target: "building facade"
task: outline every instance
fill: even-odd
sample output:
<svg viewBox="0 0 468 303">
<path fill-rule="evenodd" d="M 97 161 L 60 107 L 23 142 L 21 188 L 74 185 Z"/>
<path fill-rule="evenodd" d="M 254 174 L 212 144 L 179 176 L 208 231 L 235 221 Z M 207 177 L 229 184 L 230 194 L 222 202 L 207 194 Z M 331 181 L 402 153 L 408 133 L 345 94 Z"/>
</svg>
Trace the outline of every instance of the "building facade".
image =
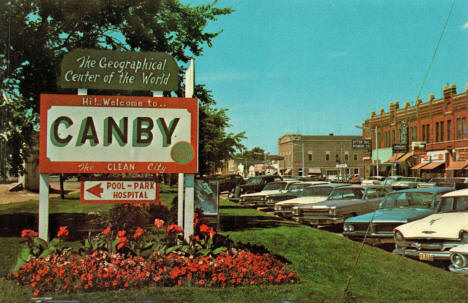
<svg viewBox="0 0 468 303">
<path fill-rule="evenodd" d="M 372 162 L 366 163 L 369 170 L 375 175 L 377 162 L 380 164 L 379 175 L 398 174 L 420 176 L 426 178 L 435 177 L 468 176 L 468 144 L 467 129 L 468 105 L 467 84 L 464 92 L 458 93 L 455 85 L 443 88 L 441 99 L 436 99 L 432 93 L 425 104 L 419 97 L 413 106 L 407 100 L 401 109 L 398 101 L 390 103 L 388 113 L 381 109 L 379 115 L 372 111 L 370 118 L 363 122 L 363 137 L 372 140 Z"/>
<path fill-rule="evenodd" d="M 335 176 L 338 178 L 344 178 L 351 174 L 364 175 L 363 166 L 364 168 L 363 159 L 370 155 L 368 149 L 358 148 L 353 144 L 353 140 L 360 140 L 362 136 L 336 136 L 332 134 L 328 135 L 315 135 L 287 134 L 278 139 L 278 155 L 283 157 L 282 164 L 280 161 L 280 172 L 284 175 L 301 176 L 303 170 L 305 176 L 312 175 L 319 175 L 323 177 Z"/>
</svg>

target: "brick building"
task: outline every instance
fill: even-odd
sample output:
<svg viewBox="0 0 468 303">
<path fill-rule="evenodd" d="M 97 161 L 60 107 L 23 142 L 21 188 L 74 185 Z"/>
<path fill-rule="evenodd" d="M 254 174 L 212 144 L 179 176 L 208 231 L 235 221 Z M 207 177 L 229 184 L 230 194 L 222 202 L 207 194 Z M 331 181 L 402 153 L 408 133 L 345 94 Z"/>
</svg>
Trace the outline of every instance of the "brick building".
<svg viewBox="0 0 468 303">
<path fill-rule="evenodd" d="M 280 163 L 280 172 L 285 175 L 298 176 L 302 175 L 302 170 L 304 165 L 304 175 L 315 175 L 344 177 L 350 174 L 363 174 L 363 158 L 368 155 L 368 150 L 353 148 L 353 140 L 360 140 L 362 136 L 351 136 L 319 135 L 315 136 L 311 135 L 287 134 L 278 139 L 278 155 L 284 158 Z"/>
<path fill-rule="evenodd" d="M 429 100 L 425 103 L 419 98 L 413 106 L 407 100 L 401 109 L 398 101 L 390 103 L 388 113 L 381 109 L 379 115 L 372 111 L 370 118 L 363 122 L 363 138 L 372 139 L 372 161 L 366 165 L 366 169 L 375 175 L 378 160 L 380 165 L 379 175 L 399 174 L 404 175 L 417 175 L 427 178 L 438 176 L 468 176 L 468 143 L 466 122 L 468 115 L 468 95 L 466 91 L 458 94 L 454 84 L 449 87 L 444 87 L 442 91 L 442 98 L 436 100 L 433 94 L 429 95 Z M 378 145 L 376 147 L 376 128 Z"/>
</svg>

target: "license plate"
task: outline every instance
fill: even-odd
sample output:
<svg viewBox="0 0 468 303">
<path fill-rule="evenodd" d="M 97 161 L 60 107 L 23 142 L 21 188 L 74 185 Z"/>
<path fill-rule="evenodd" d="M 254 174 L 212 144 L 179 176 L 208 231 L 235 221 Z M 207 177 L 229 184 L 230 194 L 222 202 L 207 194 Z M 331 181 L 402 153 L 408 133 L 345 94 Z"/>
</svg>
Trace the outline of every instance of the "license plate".
<svg viewBox="0 0 468 303">
<path fill-rule="evenodd" d="M 428 253 L 422 253 L 422 252 L 418 254 L 419 260 L 424 261 L 433 261 L 433 255 Z"/>
</svg>

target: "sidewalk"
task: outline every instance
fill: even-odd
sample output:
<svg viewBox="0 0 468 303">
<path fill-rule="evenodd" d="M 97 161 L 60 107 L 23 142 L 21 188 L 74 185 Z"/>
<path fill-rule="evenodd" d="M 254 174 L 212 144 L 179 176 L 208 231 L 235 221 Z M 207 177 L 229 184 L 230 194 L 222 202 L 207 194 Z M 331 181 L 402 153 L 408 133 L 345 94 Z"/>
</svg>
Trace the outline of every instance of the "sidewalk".
<svg viewBox="0 0 468 303">
<path fill-rule="evenodd" d="M 10 192 L 9 189 L 15 184 L 12 183 L 8 184 L 0 184 L 0 204 L 5 204 L 30 200 L 39 200 L 39 193 L 32 192 L 27 190 L 23 190 L 15 192 Z M 66 192 L 80 192 L 80 182 L 65 182 L 64 187 Z M 50 182 L 50 186 L 54 189 L 54 193 L 50 193 L 49 197 L 60 197 L 59 189 L 60 187 L 59 182 Z"/>
</svg>

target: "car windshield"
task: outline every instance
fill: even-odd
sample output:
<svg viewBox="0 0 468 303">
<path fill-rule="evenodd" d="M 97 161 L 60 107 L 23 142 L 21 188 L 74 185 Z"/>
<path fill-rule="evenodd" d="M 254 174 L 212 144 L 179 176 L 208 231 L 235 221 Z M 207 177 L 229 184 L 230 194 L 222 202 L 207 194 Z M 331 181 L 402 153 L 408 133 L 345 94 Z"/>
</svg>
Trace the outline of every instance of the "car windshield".
<svg viewBox="0 0 468 303">
<path fill-rule="evenodd" d="M 387 195 L 384 199 L 380 205 L 380 209 L 405 208 L 425 208 L 430 209 L 434 208 L 434 204 L 432 203 L 433 197 L 432 193 L 422 192 L 394 192 Z"/>
<path fill-rule="evenodd" d="M 246 185 L 257 185 L 261 183 L 261 179 L 259 178 L 251 178 L 247 180 Z"/>
<path fill-rule="evenodd" d="M 281 190 L 286 188 L 287 183 L 285 182 L 271 182 L 266 185 L 263 190 Z"/>
<path fill-rule="evenodd" d="M 468 211 L 468 197 L 463 196 L 461 197 L 453 197 L 443 198 L 442 201 L 440 211 L 443 212 L 447 212 L 454 211 L 452 212 L 463 211 Z"/>
<path fill-rule="evenodd" d="M 290 186 L 288 190 L 289 192 L 293 192 L 294 193 L 299 192 L 303 190 L 305 186 L 308 186 L 308 184 L 300 183 L 296 183 L 291 185 Z"/>
<path fill-rule="evenodd" d="M 361 188 L 347 188 L 343 189 L 335 189 L 328 198 L 330 200 L 334 200 L 353 199 L 362 199 L 364 195 L 365 190 Z"/>
<path fill-rule="evenodd" d="M 301 196 L 328 196 L 331 192 L 334 189 L 331 187 L 317 187 L 311 186 L 309 187 L 305 187 L 303 191 Z"/>
</svg>

